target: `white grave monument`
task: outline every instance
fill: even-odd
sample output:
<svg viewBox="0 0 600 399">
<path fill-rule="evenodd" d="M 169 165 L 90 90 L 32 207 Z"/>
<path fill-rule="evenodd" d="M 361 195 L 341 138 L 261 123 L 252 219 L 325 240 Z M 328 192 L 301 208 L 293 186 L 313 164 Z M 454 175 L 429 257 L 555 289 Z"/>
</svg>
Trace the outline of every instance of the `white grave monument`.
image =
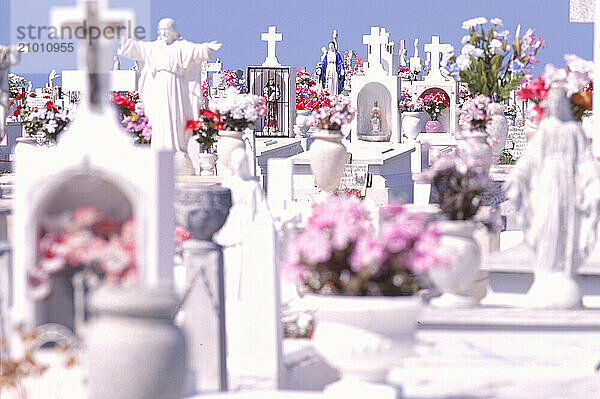
<svg viewBox="0 0 600 399">
<path fill-rule="evenodd" d="M 155 151 L 134 147 L 119 126 L 109 99 L 108 85 L 111 43 L 102 38 L 90 44 L 80 43 L 85 77 L 78 117 L 60 139 L 55 148 L 24 146 L 17 149 L 14 234 L 15 296 L 13 317 L 30 325 L 36 324 L 42 305 L 30 299 L 28 292 L 28 271 L 38 262 L 37 243 L 39 233 L 45 220 L 85 206 L 93 206 L 109 218 L 120 221 L 133 217 L 137 226 L 136 249 L 136 263 L 141 284 L 150 287 L 171 286 L 173 277 L 173 164 L 171 151 Z M 57 8 L 52 15 L 51 22 L 52 26 L 70 26 L 74 29 L 86 21 L 102 27 L 121 25 L 124 20 L 135 21 L 134 12 L 126 10 L 108 11 L 105 3 L 80 0 L 77 8 Z M 54 313 L 62 310 L 45 308 L 45 312 Z"/>
<path fill-rule="evenodd" d="M 226 302 L 228 363 L 230 387 L 235 390 L 248 385 L 263 388 L 274 388 L 279 386 L 279 373 L 281 368 L 282 344 L 280 319 L 279 276 L 276 262 L 275 231 L 272 218 L 260 186 L 248 168 L 247 152 L 236 150 L 232 153 L 231 162 L 233 174 L 224 178 L 222 185 L 230 189 L 232 197 L 232 206 L 226 223 L 218 233 L 215 241 L 224 246 Z"/>
<path fill-rule="evenodd" d="M 350 179 L 361 174 L 360 180 L 367 186 L 361 186 L 360 191 L 366 193 L 366 197 L 381 206 L 393 200 L 400 200 L 410 203 L 421 197 L 420 190 L 413 177 L 420 173 L 426 158 L 422 157 L 421 145 L 417 142 L 401 143 L 400 116 L 397 105 L 400 92 L 401 78 L 397 75 L 398 59 L 395 43 L 389 41 L 389 33 L 384 28 L 372 27 L 371 34 L 363 36 L 363 42 L 369 46 L 369 56 L 364 76 L 352 76 L 351 101 L 357 109 L 357 114 L 353 122 L 350 142 L 345 142 L 348 153 L 348 164 L 346 173 Z M 314 183 L 314 177 L 311 172 L 309 151 L 292 157 L 293 171 L 293 199 L 301 201 L 311 201 L 317 193 Z M 378 136 L 370 134 L 371 116 L 375 101 L 381 112 L 381 132 Z M 365 165 L 368 165 L 366 179 L 363 178 Z"/>
<path fill-rule="evenodd" d="M 257 123 L 255 128 L 256 142 L 255 159 L 250 161 L 255 165 L 255 169 L 264 189 L 266 188 L 266 182 L 268 159 L 273 158 L 286 158 L 304 151 L 304 147 L 300 144 L 303 140 L 296 138 L 292 128 L 296 118 L 296 68 L 288 66 L 281 66 L 275 54 L 276 44 L 283 40 L 283 35 L 276 32 L 276 26 L 270 26 L 267 33 L 261 34 L 261 39 L 268 42 L 267 56 L 262 66 L 250 66 L 246 69 L 249 82 L 249 92 L 256 95 L 263 96 L 271 95 L 275 97 L 273 102 L 266 103 L 269 110 L 268 115 Z"/>
<path fill-rule="evenodd" d="M 434 138 L 441 138 L 440 134 L 444 135 L 443 139 L 447 140 L 452 139 L 456 128 L 456 101 L 458 90 L 457 82 L 451 77 L 446 77 L 442 75 L 440 68 L 440 58 L 442 53 L 450 47 L 450 44 L 441 44 L 439 36 L 432 36 L 432 42 L 424 46 L 425 50 L 431 58 L 430 68 L 429 72 L 422 81 L 417 81 L 413 83 L 413 95 L 415 99 L 425 95 L 429 91 L 436 90 L 440 90 L 446 93 L 450 100 L 450 106 L 443 111 L 440 117 L 444 133 L 433 133 L 429 135 L 435 135 Z M 427 134 L 420 134 L 419 139 L 426 139 Z"/>
<path fill-rule="evenodd" d="M 388 141 L 392 143 L 401 143 L 400 122 L 397 103 L 399 98 L 401 81 L 397 74 L 397 57 L 395 57 L 395 44 L 389 42 L 389 32 L 386 32 L 385 28 L 371 27 L 371 34 L 363 36 L 363 43 L 369 46 L 367 65 L 363 76 L 352 76 L 351 97 L 353 106 L 358 110 L 352 125 L 352 136 L 351 141 L 355 143 L 360 140 L 375 141 Z M 379 137 L 375 138 L 370 132 L 370 114 L 376 102 L 381 111 L 381 125 Z"/>
<path fill-rule="evenodd" d="M 293 126 L 296 114 L 296 71 L 294 67 L 282 66 L 276 56 L 276 43 L 283 41 L 283 35 L 276 32 L 276 26 L 270 26 L 267 33 L 261 33 L 261 40 L 267 41 L 267 57 L 261 66 L 247 66 L 247 74 L 249 81 L 249 93 L 266 97 L 268 110 L 266 117 L 258 121 L 255 128 L 258 136 L 281 137 L 294 137 Z"/>
</svg>

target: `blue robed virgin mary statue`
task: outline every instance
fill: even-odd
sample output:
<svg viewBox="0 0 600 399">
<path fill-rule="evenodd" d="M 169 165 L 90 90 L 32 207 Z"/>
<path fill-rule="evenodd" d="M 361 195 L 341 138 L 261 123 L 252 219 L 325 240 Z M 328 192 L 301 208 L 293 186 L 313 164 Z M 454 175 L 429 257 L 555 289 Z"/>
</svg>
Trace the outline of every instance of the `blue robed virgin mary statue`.
<svg viewBox="0 0 600 399">
<path fill-rule="evenodd" d="M 323 53 L 321 60 L 317 69 L 317 74 L 322 85 L 323 89 L 334 95 L 341 93 L 344 89 L 345 71 L 342 57 L 336 48 L 335 44 L 332 40 L 329 44 L 329 49 Z"/>
</svg>

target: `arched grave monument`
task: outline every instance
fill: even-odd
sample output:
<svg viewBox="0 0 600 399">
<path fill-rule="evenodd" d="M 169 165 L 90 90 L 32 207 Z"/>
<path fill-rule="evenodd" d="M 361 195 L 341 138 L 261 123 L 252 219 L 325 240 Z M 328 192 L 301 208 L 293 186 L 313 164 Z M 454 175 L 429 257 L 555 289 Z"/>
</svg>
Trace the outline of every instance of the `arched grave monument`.
<svg viewBox="0 0 600 399">
<path fill-rule="evenodd" d="M 14 321 L 22 321 L 31 326 L 46 322 L 57 322 L 69 325 L 73 318 L 59 303 L 42 304 L 33 300 L 30 295 L 31 273 L 40 260 L 39 243 L 41 233 L 65 225 L 58 220 L 64 215 L 88 207 L 98 209 L 112 224 L 134 218 L 137 233 L 133 243 L 139 284 L 146 287 L 165 287 L 170 291 L 173 269 L 173 163 L 171 151 L 135 147 L 119 126 L 114 110 L 110 104 L 109 77 L 111 58 L 103 55 L 110 53 L 111 43 L 105 39 L 98 39 L 87 45 L 82 45 L 85 56 L 79 59 L 85 60 L 82 99 L 77 118 L 59 139 L 56 148 L 24 146 L 17 149 L 15 199 L 14 238 L 14 279 L 15 293 L 13 315 Z M 135 14 L 130 11 L 120 10 L 116 12 L 97 7 L 95 3 L 82 1 L 77 9 L 56 9 L 51 19 L 54 26 L 81 26 L 82 17 L 93 15 L 93 22 L 99 26 L 118 26 L 124 20 L 135 21 Z M 54 289 L 72 289 L 69 281 L 55 282 Z"/>
<path fill-rule="evenodd" d="M 453 78 L 442 75 L 440 68 L 440 57 L 443 51 L 448 48 L 449 44 L 444 44 L 440 43 L 439 36 L 432 36 L 432 42 L 424 46 L 426 52 L 431 53 L 431 62 L 429 72 L 422 81 L 415 81 L 412 86 L 413 90 L 413 94 L 415 98 L 421 97 L 429 90 L 443 91 L 450 100 L 450 105 L 442 113 L 439 120 L 442 124 L 444 139 L 449 140 L 453 138 L 456 127 L 456 101 L 458 90 L 457 83 Z M 424 134 L 421 138 L 426 138 Z M 438 135 L 441 133 L 432 133 Z"/>
</svg>

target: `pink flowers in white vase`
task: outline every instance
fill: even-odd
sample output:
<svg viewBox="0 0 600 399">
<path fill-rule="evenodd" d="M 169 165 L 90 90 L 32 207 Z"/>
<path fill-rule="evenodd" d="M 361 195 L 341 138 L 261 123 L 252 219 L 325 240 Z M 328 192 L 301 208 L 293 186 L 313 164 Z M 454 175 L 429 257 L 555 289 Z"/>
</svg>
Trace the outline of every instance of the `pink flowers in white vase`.
<svg viewBox="0 0 600 399">
<path fill-rule="evenodd" d="M 411 213 L 401 205 L 391 206 L 382 209 L 379 234 L 370 220 L 368 212 L 359 200 L 353 197 L 336 196 L 323 203 L 314 206 L 312 215 L 303 231 L 289 242 L 287 259 L 284 265 L 284 272 L 299 281 L 301 290 L 321 294 L 352 295 L 383 295 L 390 296 L 413 295 L 421 288 L 416 275 L 427 272 L 431 268 L 445 265 L 445 260 L 438 248 L 440 234 L 425 215 Z"/>
</svg>

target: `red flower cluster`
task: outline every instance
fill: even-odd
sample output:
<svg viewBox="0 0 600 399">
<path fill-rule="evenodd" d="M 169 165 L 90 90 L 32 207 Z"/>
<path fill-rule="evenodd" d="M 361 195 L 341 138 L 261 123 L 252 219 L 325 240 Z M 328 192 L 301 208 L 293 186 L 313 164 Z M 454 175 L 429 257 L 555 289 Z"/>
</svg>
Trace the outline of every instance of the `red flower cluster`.
<svg viewBox="0 0 600 399">
<path fill-rule="evenodd" d="M 312 111 L 326 106 L 330 107 L 331 105 L 329 97 L 329 93 L 315 90 L 314 88 L 317 84 L 315 80 L 312 79 L 308 73 L 302 71 L 298 71 L 297 74 L 296 97 L 296 110 L 305 110 Z"/>
<path fill-rule="evenodd" d="M 18 95 L 15 99 L 17 101 L 22 100 L 26 95 L 26 93 L 22 93 Z"/>
<path fill-rule="evenodd" d="M 203 129 L 204 125 L 207 121 L 213 121 L 217 130 L 224 130 L 224 128 L 221 120 L 220 115 L 207 109 L 201 109 L 199 112 L 199 116 L 200 120 L 196 121 L 197 120 L 188 120 L 186 124 L 186 130 L 191 130 L 195 131 Z"/>
<path fill-rule="evenodd" d="M 423 101 L 425 105 L 434 104 L 440 106 L 442 106 L 442 108 L 445 108 L 449 106 L 449 101 L 448 96 L 443 93 L 440 91 L 437 92 L 428 94 L 423 97 Z"/>
<path fill-rule="evenodd" d="M 121 110 L 127 112 L 124 110 L 134 111 L 135 109 L 135 103 L 128 98 L 121 95 L 115 92 L 114 94 L 113 92 L 113 103 L 114 103 L 121 108 Z"/>
<path fill-rule="evenodd" d="M 540 76 L 538 76 L 530 83 L 521 89 L 516 92 L 517 100 L 524 101 L 531 100 L 537 104 L 546 98 L 549 88 L 546 88 L 546 84 L 544 79 Z"/>
<path fill-rule="evenodd" d="M 543 118 L 544 114 L 544 109 L 538 104 L 545 99 L 547 95 L 549 90 L 546 86 L 545 80 L 540 76 L 538 76 L 530 83 L 521 89 L 516 93 L 516 97 L 518 101 L 525 101 L 532 100 L 535 104 L 531 111 L 532 112 L 532 116 L 535 122 L 539 122 Z"/>
<path fill-rule="evenodd" d="M 53 113 L 58 113 L 58 110 L 52 101 L 47 101 L 45 105 L 46 109 L 55 112 Z"/>
<path fill-rule="evenodd" d="M 19 115 L 21 111 L 22 107 L 21 105 L 18 105 L 16 109 L 13 113 L 13 117 L 14 115 L 15 117 Z"/>
</svg>

